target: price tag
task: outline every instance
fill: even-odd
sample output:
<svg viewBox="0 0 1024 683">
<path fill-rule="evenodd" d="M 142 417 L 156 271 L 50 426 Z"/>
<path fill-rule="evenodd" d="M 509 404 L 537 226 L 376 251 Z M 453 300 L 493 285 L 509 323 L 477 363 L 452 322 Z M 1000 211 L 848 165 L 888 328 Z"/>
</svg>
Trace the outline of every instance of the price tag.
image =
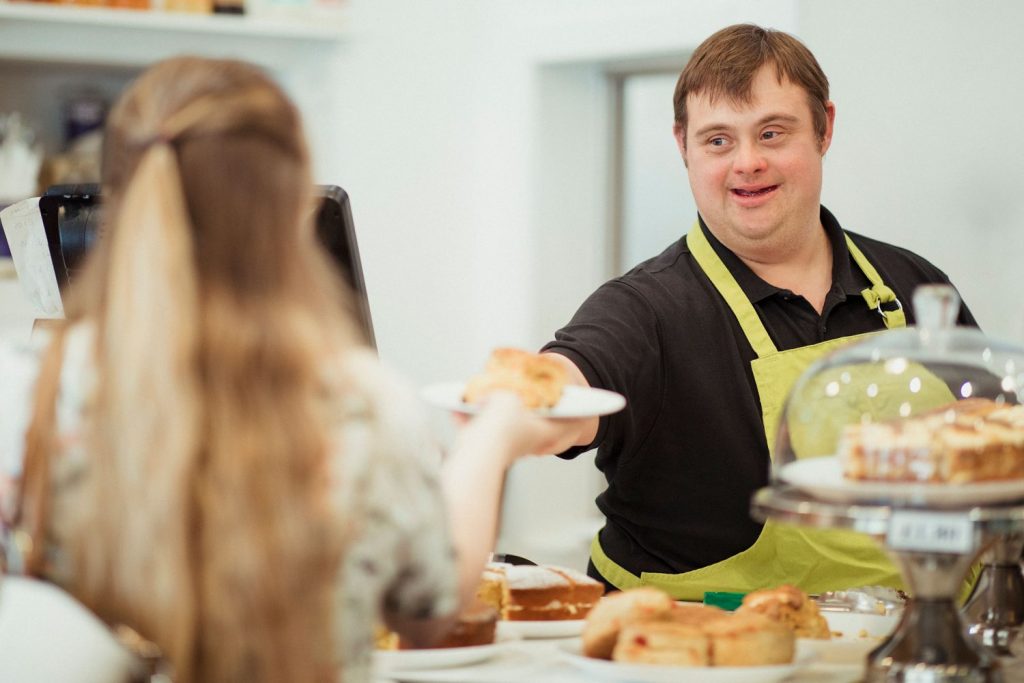
<svg viewBox="0 0 1024 683">
<path fill-rule="evenodd" d="M 890 521 L 886 545 L 896 550 L 966 554 L 974 550 L 973 524 L 965 514 L 910 511 L 893 511 Z"/>
</svg>

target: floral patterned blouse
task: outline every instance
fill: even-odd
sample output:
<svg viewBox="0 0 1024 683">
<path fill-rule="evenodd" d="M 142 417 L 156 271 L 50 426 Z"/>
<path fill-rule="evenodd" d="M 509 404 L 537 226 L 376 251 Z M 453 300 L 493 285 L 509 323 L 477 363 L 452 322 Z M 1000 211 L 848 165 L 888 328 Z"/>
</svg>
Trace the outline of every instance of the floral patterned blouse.
<svg viewBox="0 0 1024 683">
<path fill-rule="evenodd" d="M 356 535 L 346 548 L 335 595 L 336 647 L 346 683 L 371 680 L 374 631 L 383 610 L 407 618 L 430 618 L 451 613 L 457 604 L 456 574 L 439 479 L 439 451 L 430 434 L 415 395 L 368 351 L 357 351 L 348 356 L 351 389 L 337 427 L 338 455 L 331 463 L 335 510 L 348 525 L 356 524 Z M 65 449 L 53 465 L 51 517 L 48 554 L 55 584 L 64 584 L 74 571 L 60 551 L 67 521 L 74 512 L 68 505 L 89 458 L 80 446 L 82 413 L 96 380 L 91 361 L 92 331 L 84 325 L 71 330 L 67 339 L 57 409 L 57 430 Z M 24 440 L 41 353 L 39 345 L 0 342 L 0 483 L 0 515 L 10 521 L 24 455 Z M 8 543 L 8 571 L 17 572 L 19 559 Z"/>
</svg>

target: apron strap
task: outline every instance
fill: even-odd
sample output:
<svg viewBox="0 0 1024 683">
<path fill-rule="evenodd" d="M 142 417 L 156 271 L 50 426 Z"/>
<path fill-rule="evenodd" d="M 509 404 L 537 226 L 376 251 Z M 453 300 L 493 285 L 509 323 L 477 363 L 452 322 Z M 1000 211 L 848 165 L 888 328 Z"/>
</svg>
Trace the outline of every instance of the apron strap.
<svg viewBox="0 0 1024 683">
<path fill-rule="evenodd" d="M 882 317 L 887 329 L 901 328 L 906 326 L 906 317 L 901 303 L 893 291 L 883 283 L 879 274 L 846 233 L 845 237 L 848 249 L 854 260 L 871 283 L 872 287 L 862 290 L 861 294 L 870 308 L 877 310 Z M 895 304 L 895 308 L 890 310 L 883 309 L 883 304 Z"/>
<path fill-rule="evenodd" d="M 702 269 L 725 300 L 731 309 L 758 357 L 763 357 L 777 353 L 776 347 L 754 308 L 734 277 L 711 246 L 697 221 L 686 237 L 688 247 Z"/>
<path fill-rule="evenodd" d="M 730 307 L 759 359 L 775 353 L 777 349 L 753 306 L 731 273 L 714 250 L 697 221 L 687 235 L 687 246 L 705 273 Z M 861 294 L 869 308 L 877 310 L 882 317 L 887 329 L 906 327 L 906 318 L 901 304 L 892 289 L 885 285 L 877 271 L 850 238 L 844 233 L 849 252 L 872 286 L 863 290 Z M 887 310 L 884 305 L 895 305 L 895 309 Z"/>
</svg>

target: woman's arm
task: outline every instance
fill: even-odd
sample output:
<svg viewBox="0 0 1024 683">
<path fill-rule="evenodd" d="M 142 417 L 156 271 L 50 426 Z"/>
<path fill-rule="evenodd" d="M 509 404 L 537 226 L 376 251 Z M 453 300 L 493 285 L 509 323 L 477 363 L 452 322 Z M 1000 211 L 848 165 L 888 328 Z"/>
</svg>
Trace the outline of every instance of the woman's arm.
<svg viewBox="0 0 1024 683">
<path fill-rule="evenodd" d="M 578 428 L 582 420 L 544 419 L 523 408 L 518 398 L 511 393 L 494 394 L 480 414 L 463 427 L 452 450 L 443 464 L 442 485 L 449 514 L 451 535 L 456 549 L 461 605 L 466 606 L 473 598 L 480 581 L 483 568 L 496 540 L 505 473 L 514 461 L 525 455 L 553 453 L 566 432 Z"/>
<path fill-rule="evenodd" d="M 455 550 L 459 609 L 471 603 L 479 585 L 483 568 L 495 543 L 505 474 L 510 464 L 523 455 L 551 453 L 567 429 L 572 429 L 579 420 L 556 420 L 540 418 L 523 408 L 518 398 L 511 394 L 494 394 L 481 413 L 464 425 L 442 466 L 441 482 L 448 513 L 450 537 Z M 385 614 L 388 625 L 414 646 L 428 645 L 445 634 L 457 612 L 446 617 L 419 620 Z"/>
</svg>

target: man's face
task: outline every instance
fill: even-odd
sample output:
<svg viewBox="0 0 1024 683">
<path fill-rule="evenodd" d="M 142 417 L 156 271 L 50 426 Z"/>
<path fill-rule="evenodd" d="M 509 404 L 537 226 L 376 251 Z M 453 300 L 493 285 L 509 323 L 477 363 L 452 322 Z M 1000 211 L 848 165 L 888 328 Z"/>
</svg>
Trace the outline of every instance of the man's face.
<svg viewBox="0 0 1024 683">
<path fill-rule="evenodd" d="M 805 90 L 787 80 L 778 83 L 774 66 L 761 67 L 752 84 L 752 98 L 749 104 L 735 104 L 724 96 L 712 103 L 704 93 L 687 97 L 688 123 L 685 133 L 676 125 L 675 136 L 688 170 L 690 185 L 699 211 L 714 235 L 728 247 L 741 255 L 769 254 L 818 225 L 821 184 L 822 158 L 831 141 L 835 107 L 830 101 L 827 106 L 827 124 L 824 139 L 820 141 L 814 129 L 812 115 Z"/>
</svg>

